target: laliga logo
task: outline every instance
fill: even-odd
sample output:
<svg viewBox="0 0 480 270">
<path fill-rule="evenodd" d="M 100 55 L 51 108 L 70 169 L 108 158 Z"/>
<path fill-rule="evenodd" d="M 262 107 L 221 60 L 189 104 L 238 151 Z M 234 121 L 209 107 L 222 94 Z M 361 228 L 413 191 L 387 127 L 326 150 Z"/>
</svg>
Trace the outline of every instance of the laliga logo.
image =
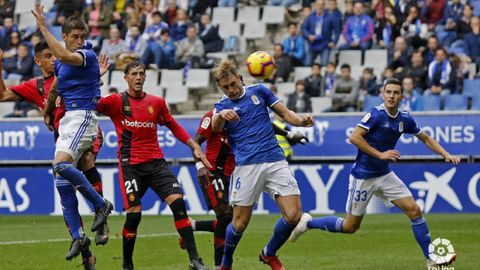
<svg viewBox="0 0 480 270">
<path fill-rule="evenodd" d="M 309 141 L 316 144 L 321 145 L 324 143 L 325 134 L 329 127 L 329 122 L 327 121 L 315 121 L 313 127 L 305 128 L 307 127 L 291 127 L 292 131 L 293 132 L 297 132 L 302 134 L 307 137 Z"/>
<path fill-rule="evenodd" d="M 413 189 L 417 189 L 419 198 L 416 202 L 425 213 L 427 213 L 430 211 L 436 200 L 437 196 L 441 197 L 456 209 L 460 211 L 463 209 L 462 205 L 457 196 L 455 192 L 449 185 L 449 183 L 452 179 L 456 172 L 456 168 L 452 168 L 438 177 L 433 174 L 429 172 L 424 172 L 424 176 L 427 181 L 420 181 L 412 182 L 409 186 Z"/>
<path fill-rule="evenodd" d="M 448 239 L 438 238 L 436 238 L 433 242 L 429 244 L 429 249 L 428 247 L 429 254 L 429 258 L 433 261 L 438 265 L 447 265 L 454 261 L 456 256 L 453 245 L 451 243 Z"/>
</svg>

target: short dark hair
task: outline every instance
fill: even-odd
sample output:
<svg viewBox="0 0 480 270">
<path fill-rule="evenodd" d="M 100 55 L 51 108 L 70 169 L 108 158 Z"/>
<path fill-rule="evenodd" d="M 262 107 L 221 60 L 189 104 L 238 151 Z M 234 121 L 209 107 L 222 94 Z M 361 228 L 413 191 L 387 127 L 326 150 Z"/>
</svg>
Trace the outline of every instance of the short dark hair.
<svg viewBox="0 0 480 270">
<path fill-rule="evenodd" d="M 300 85 L 301 85 L 305 86 L 305 81 L 303 80 L 298 80 L 295 82 L 295 86 Z"/>
<path fill-rule="evenodd" d="M 161 12 L 157 11 L 156 11 L 152 13 L 152 18 L 154 16 L 158 16 L 162 17 L 162 16 Z"/>
<path fill-rule="evenodd" d="M 396 78 L 390 78 L 385 80 L 383 85 L 384 91 L 386 87 L 386 86 L 390 84 L 397 85 L 400 87 L 401 91 L 402 94 L 403 92 L 403 88 L 401 82 Z"/>
<path fill-rule="evenodd" d="M 36 55 L 40 53 L 44 50 L 49 48 L 48 44 L 44 41 L 43 41 L 39 42 L 39 43 L 35 45 L 34 50 L 35 55 Z"/>
<path fill-rule="evenodd" d="M 281 47 L 282 51 L 284 51 L 284 46 L 283 45 L 279 43 L 275 43 L 274 46 L 274 47 L 278 46 Z"/>
<path fill-rule="evenodd" d="M 345 63 L 346 64 L 342 64 L 341 67 L 341 69 L 347 68 L 347 69 L 351 70 L 351 66 L 350 65 Z"/>
<path fill-rule="evenodd" d="M 87 26 L 83 20 L 76 16 L 72 16 L 68 18 L 67 18 L 63 24 L 62 27 L 62 33 L 66 34 L 68 35 L 72 30 L 76 29 L 81 30 L 85 30 L 83 31 L 88 32 Z"/>
<path fill-rule="evenodd" d="M 317 66 L 320 70 L 322 68 L 321 64 L 316 62 L 312 64 L 311 67 L 314 68 L 312 67 Z"/>
<path fill-rule="evenodd" d="M 169 30 L 167 29 L 163 29 L 162 31 L 161 29 L 160 36 L 163 36 L 165 34 L 170 34 Z"/>
<path fill-rule="evenodd" d="M 138 67 L 140 67 L 144 70 L 146 70 L 146 67 L 139 61 L 135 60 L 131 62 L 126 65 L 124 69 L 124 74 L 127 75 L 131 69 Z"/>
<path fill-rule="evenodd" d="M 436 53 L 438 51 L 442 51 L 447 57 L 448 55 L 448 53 L 446 49 L 442 47 L 440 47 L 436 49 L 435 52 Z"/>
<path fill-rule="evenodd" d="M 297 27 L 297 23 L 293 22 L 289 22 L 291 23 L 288 23 L 287 28 L 288 28 L 293 25 L 293 26 Z"/>
</svg>

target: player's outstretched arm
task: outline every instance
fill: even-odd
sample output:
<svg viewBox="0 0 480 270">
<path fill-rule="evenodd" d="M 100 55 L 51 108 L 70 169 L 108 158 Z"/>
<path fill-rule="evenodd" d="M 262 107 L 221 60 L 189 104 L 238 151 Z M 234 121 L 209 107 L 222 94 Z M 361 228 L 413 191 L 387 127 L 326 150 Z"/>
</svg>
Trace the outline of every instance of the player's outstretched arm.
<svg viewBox="0 0 480 270">
<path fill-rule="evenodd" d="M 308 138 L 303 135 L 303 134 L 296 132 L 292 132 L 284 129 L 278 126 L 274 123 L 272 123 L 273 131 L 274 129 L 275 134 L 283 136 L 287 138 L 290 144 L 296 144 L 298 143 L 305 144 L 310 141 L 308 139 Z"/>
<path fill-rule="evenodd" d="M 285 121 L 290 124 L 294 126 L 298 126 L 309 127 L 313 126 L 313 119 L 311 115 L 309 114 L 302 116 L 297 115 L 296 113 L 290 110 L 283 104 L 281 102 L 277 102 L 271 108 L 273 111 Z"/>
<path fill-rule="evenodd" d="M 367 130 L 361 127 L 356 127 L 349 139 L 350 143 L 354 145 L 361 151 L 369 155 L 382 160 L 386 160 L 396 162 L 400 157 L 400 153 L 396 150 L 388 150 L 384 152 L 379 151 L 373 147 L 366 141 L 364 137 L 367 133 Z"/>
<path fill-rule="evenodd" d="M 52 52 L 55 56 L 60 62 L 77 66 L 82 66 L 84 63 L 84 59 L 80 54 L 71 52 L 62 46 L 50 32 L 47 25 L 44 11 L 44 7 L 40 4 L 36 4 L 35 11 L 32 10 L 31 12 L 36 19 L 36 22 L 39 29 Z"/>
<path fill-rule="evenodd" d="M 3 79 L 1 75 L 0 77 L 0 100 L 1 102 L 10 101 L 15 101 L 20 100 L 20 97 L 14 93 L 14 92 L 7 88 Z M 0 48 L 0 74 L 2 74 L 3 70 L 2 65 L 3 67 L 3 52 Z"/>
<path fill-rule="evenodd" d="M 419 133 L 419 134 L 415 136 L 420 140 L 429 148 L 436 153 L 440 155 L 444 158 L 446 162 L 450 162 L 454 164 L 459 164 L 460 162 L 460 158 L 456 156 L 452 155 L 448 152 L 435 140 L 423 131 Z"/>
</svg>

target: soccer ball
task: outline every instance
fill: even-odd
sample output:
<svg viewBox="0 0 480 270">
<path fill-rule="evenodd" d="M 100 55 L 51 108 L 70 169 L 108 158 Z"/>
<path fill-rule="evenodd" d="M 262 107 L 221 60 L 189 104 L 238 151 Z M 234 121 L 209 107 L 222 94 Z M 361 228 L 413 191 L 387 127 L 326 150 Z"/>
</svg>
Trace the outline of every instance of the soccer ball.
<svg viewBox="0 0 480 270">
<path fill-rule="evenodd" d="M 258 51 L 251 54 L 247 59 L 246 63 L 248 72 L 254 77 L 260 80 L 263 80 L 271 76 L 271 75 L 275 69 L 275 63 L 273 57 L 269 54 L 263 51 Z"/>
</svg>

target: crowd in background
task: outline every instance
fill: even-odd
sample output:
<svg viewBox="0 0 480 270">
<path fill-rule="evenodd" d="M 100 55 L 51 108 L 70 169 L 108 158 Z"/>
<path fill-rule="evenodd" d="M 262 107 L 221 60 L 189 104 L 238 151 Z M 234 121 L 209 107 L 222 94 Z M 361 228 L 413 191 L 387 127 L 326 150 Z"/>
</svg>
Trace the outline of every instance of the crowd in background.
<svg viewBox="0 0 480 270">
<path fill-rule="evenodd" d="M 470 63 L 480 64 L 480 19 L 474 14 L 480 14 L 474 7 L 480 7 L 480 0 L 423 0 L 417 1 L 403 0 L 345 1 L 341 11 L 336 0 L 301 1 L 297 0 L 90 0 L 56 0 L 47 17 L 52 26 L 60 27 L 65 18 L 74 15 L 82 17 L 89 27 L 88 40 L 93 43 L 97 52 L 108 55 L 112 69 L 122 69 L 131 59 L 139 59 L 149 68 L 166 69 L 211 68 L 214 60 L 206 58 L 206 53 L 222 51 L 226 45 L 218 32 L 218 26 L 211 23 L 212 9 L 217 6 L 277 5 L 285 7 L 286 22 L 284 26 L 288 34 L 281 42 L 273 46 L 273 53 L 277 66 L 275 74 L 266 81 L 274 83 L 291 81 L 293 69 L 298 66 L 311 66 L 311 75 L 305 78 L 295 78 L 295 89 L 288 99 L 288 107 L 298 112 L 312 112 L 311 97 L 332 96 L 332 111 L 361 111 L 366 95 L 376 96 L 380 94 L 381 83 L 384 79 L 395 77 L 402 81 L 406 95 L 402 107 L 411 110 L 423 110 L 420 96 L 435 95 L 443 96 L 462 92 L 462 79 L 468 76 Z M 23 81 L 42 74 L 34 63 L 33 48 L 41 39 L 34 25 L 25 29 L 19 29 L 14 11 L 20 1 L 0 0 L 0 47 L 4 52 L 3 79 Z M 336 54 L 343 50 L 358 50 L 365 51 L 371 49 L 388 49 L 388 65 L 379 76 L 378 67 L 365 67 L 360 78 L 351 76 L 352 67 L 347 63 L 336 63 Z"/>
</svg>

